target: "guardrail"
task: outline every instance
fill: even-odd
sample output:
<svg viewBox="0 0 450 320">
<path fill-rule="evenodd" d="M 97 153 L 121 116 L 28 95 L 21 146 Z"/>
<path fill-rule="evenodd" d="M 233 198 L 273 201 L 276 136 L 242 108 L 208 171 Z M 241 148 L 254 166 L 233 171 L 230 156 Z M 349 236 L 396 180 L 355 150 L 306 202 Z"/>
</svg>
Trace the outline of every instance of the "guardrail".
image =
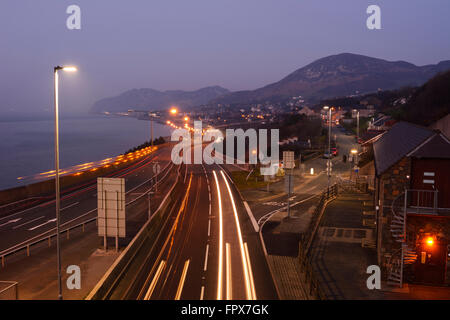
<svg viewBox="0 0 450 320">
<path fill-rule="evenodd" d="M 13 255 L 22 251 L 26 251 L 26 255 L 30 257 L 30 251 L 32 247 L 47 241 L 50 248 L 53 238 L 55 238 L 57 233 L 54 228 L 43 233 L 0 252 L 1 264 L 5 268 L 7 256 Z M 70 236 L 70 231 L 81 227 L 84 233 L 86 224 L 97 221 L 97 217 L 95 216 L 79 223 L 61 230 L 60 235 L 66 234 L 68 240 Z M 167 170 L 165 170 L 164 176 L 159 179 L 157 183 L 153 183 L 149 189 L 138 197 L 126 203 L 126 207 L 134 204 L 148 194 L 156 185 L 160 185 L 168 175 L 173 165 Z M 62 228 L 73 223 L 73 222 L 85 217 L 97 211 L 97 209 L 93 209 L 61 225 Z M 127 192 L 128 193 L 133 191 L 156 178 L 156 175 L 135 187 Z M 171 164 L 169 163 L 166 168 Z"/>
<path fill-rule="evenodd" d="M 114 291 L 129 269 L 133 265 L 132 263 L 137 256 L 139 252 L 142 252 L 142 248 L 146 249 L 150 252 L 157 241 L 163 224 L 167 223 L 169 216 L 165 216 L 165 212 L 169 206 L 170 200 L 174 200 L 173 196 L 175 188 L 183 184 L 183 179 L 180 178 L 180 169 L 178 172 L 177 179 L 172 187 L 157 210 L 141 229 L 126 248 L 116 260 L 97 284 L 87 296 L 85 300 L 104 300 L 110 298 Z M 150 248 L 144 248 L 145 245 L 150 245 Z M 150 239 L 153 241 L 148 241 Z"/>
<path fill-rule="evenodd" d="M 0 300 L 18 300 L 18 282 L 12 281 L 0 281 Z"/>
<path fill-rule="evenodd" d="M 302 234 L 301 242 L 303 243 L 304 250 L 307 255 L 314 239 L 321 221 L 323 214 L 328 203 L 335 199 L 338 193 L 338 185 L 334 184 L 328 189 L 323 192 L 316 207 L 311 220 L 310 225 L 313 228 L 308 228 L 308 231 Z"/>
<path fill-rule="evenodd" d="M 300 271 L 304 278 L 304 285 L 305 294 L 312 299 L 324 300 L 326 297 L 323 288 L 317 278 L 309 257 L 310 249 L 316 235 L 327 205 L 337 197 L 338 193 L 338 185 L 334 184 L 328 189 L 323 192 L 321 196 L 318 204 L 314 212 L 310 225 L 312 226 L 307 232 L 303 234 L 299 242 L 299 252 L 298 257 L 300 265 Z"/>
</svg>

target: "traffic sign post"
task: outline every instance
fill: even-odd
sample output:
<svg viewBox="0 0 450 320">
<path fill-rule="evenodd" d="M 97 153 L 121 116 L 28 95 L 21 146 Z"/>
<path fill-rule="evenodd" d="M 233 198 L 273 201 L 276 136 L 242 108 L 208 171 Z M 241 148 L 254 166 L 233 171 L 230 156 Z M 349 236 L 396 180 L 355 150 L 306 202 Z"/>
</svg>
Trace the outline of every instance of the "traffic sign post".
<svg viewBox="0 0 450 320">
<path fill-rule="evenodd" d="M 115 237 L 116 251 L 118 251 L 119 244 L 118 243 L 118 238 L 126 236 L 125 200 L 125 179 L 121 178 L 97 178 L 97 187 L 98 193 L 97 197 L 98 205 L 98 235 L 104 237 L 104 247 L 107 251 L 107 237 Z"/>
<path fill-rule="evenodd" d="M 158 176 L 161 171 L 161 167 L 159 163 L 160 162 L 154 162 L 153 167 L 153 172 L 155 176 L 155 192 L 158 192 Z"/>
<path fill-rule="evenodd" d="M 283 164 L 287 174 L 287 178 L 285 175 L 285 180 L 287 184 L 287 192 L 288 196 L 287 203 L 287 212 L 289 218 L 290 216 L 290 202 L 291 192 L 293 188 L 293 186 L 292 171 L 295 166 L 294 157 L 294 152 L 292 151 L 283 151 Z"/>
</svg>

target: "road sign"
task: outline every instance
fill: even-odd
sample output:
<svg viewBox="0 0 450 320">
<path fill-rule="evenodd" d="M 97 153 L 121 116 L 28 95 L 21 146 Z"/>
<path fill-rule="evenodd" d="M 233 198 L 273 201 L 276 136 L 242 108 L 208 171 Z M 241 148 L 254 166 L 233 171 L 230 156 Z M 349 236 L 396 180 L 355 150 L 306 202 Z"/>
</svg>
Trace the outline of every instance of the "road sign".
<svg viewBox="0 0 450 320">
<path fill-rule="evenodd" d="M 153 165 L 153 173 L 155 174 L 159 174 L 161 171 L 161 167 L 159 163 L 157 162 L 156 161 Z"/>
<path fill-rule="evenodd" d="M 116 237 L 116 249 L 118 249 L 118 238 L 126 236 L 125 198 L 125 178 L 101 178 L 101 177 L 97 179 L 97 188 L 98 196 L 97 194 L 98 210 L 98 235 L 104 237 L 104 245 L 106 250 L 106 237 Z"/>
<path fill-rule="evenodd" d="M 295 167 L 294 160 L 294 152 L 292 151 L 283 151 L 283 160 L 284 168 L 287 169 L 292 169 Z"/>
</svg>

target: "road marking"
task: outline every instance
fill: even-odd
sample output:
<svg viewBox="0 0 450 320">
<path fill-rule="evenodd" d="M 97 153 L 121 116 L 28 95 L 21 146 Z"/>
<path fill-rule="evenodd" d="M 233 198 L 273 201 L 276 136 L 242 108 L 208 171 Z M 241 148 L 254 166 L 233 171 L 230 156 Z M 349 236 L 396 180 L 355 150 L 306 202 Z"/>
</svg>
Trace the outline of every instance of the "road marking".
<svg viewBox="0 0 450 320">
<path fill-rule="evenodd" d="M 209 238 L 210 234 L 211 221 L 212 220 L 208 219 L 208 236 Z"/>
<path fill-rule="evenodd" d="M 204 286 L 201 287 L 200 300 L 203 300 L 204 296 L 204 292 L 205 288 Z"/>
<path fill-rule="evenodd" d="M 222 284 L 223 278 L 222 280 L 223 266 L 223 223 L 222 202 L 220 188 L 216 172 L 214 170 L 213 173 L 215 179 L 219 206 L 219 258 L 217 286 L 217 300 L 222 300 Z"/>
<path fill-rule="evenodd" d="M 209 248 L 209 244 L 206 245 L 206 250 L 204 264 L 204 269 L 202 270 L 206 271 L 207 269 L 208 258 Z"/>
<path fill-rule="evenodd" d="M 144 298 L 144 300 L 149 300 L 155 288 L 157 282 L 161 274 L 163 269 L 165 266 L 165 262 L 166 261 L 162 260 L 156 272 L 155 276 L 152 281 L 148 290 Z"/>
<path fill-rule="evenodd" d="M 231 261 L 230 244 L 228 243 L 226 243 L 226 299 L 228 300 L 232 300 L 232 287 L 231 268 Z"/>
<path fill-rule="evenodd" d="M 13 219 L 8 221 L 8 222 L 1 224 L 0 227 L 10 224 L 15 223 L 21 220 L 23 218 L 16 218 L 18 219 Z"/>
<path fill-rule="evenodd" d="M 211 202 L 209 205 L 209 216 L 211 216 Z"/>
<path fill-rule="evenodd" d="M 253 276 L 252 271 L 249 254 L 248 252 L 248 248 L 247 243 L 244 243 L 245 252 L 247 260 L 250 277 L 250 280 L 252 292 L 252 300 L 256 300 L 257 299 L 255 289 Z"/>
<path fill-rule="evenodd" d="M 28 230 L 28 231 L 32 231 L 43 226 L 56 221 L 57 219 L 55 218 L 50 220 L 49 220 L 46 222 L 42 224 L 36 226 L 29 229 Z"/>
<path fill-rule="evenodd" d="M 229 194 L 233 209 L 236 226 L 238 236 L 239 244 L 241 255 L 242 264 L 245 280 L 246 292 L 248 300 L 252 300 L 253 297 L 252 292 L 254 289 L 251 284 L 249 270 L 249 262 L 246 257 L 245 252 L 242 236 L 239 219 L 235 203 L 234 198 L 232 194 L 230 186 L 222 170 L 221 169 L 221 174 L 226 184 L 227 188 Z"/>
<path fill-rule="evenodd" d="M 251 221 L 253 227 L 256 233 L 257 232 L 259 231 L 259 226 L 255 219 L 253 214 L 247 202 L 245 200 L 244 202 L 244 206 Z"/>
<path fill-rule="evenodd" d="M 180 300 L 181 295 L 184 285 L 184 284 L 189 266 L 190 261 L 189 259 L 185 262 L 182 274 L 180 281 L 175 298 L 175 300 Z"/>
<path fill-rule="evenodd" d="M 79 202 L 75 202 L 75 203 L 69 205 L 59 210 L 61 211 L 65 210 L 78 204 L 79 204 Z"/>
<path fill-rule="evenodd" d="M 46 216 L 43 216 L 36 218 L 32 220 L 28 221 L 24 223 L 13 227 L 12 229 L 16 229 L 23 226 L 38 220 L 43 218 Z"/>
</svg>

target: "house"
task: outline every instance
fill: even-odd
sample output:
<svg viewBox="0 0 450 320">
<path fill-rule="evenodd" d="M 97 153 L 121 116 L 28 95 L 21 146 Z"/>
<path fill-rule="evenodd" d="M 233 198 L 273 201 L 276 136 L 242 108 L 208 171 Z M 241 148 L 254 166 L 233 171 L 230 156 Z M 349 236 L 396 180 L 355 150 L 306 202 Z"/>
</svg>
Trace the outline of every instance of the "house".
<svg viewBox="0 0 450 320">
<path fill-rule="evenodd" d="M 380 115 L 380 116 L 369 123 L 368 130 L 375 130 L 382 131 L 387 130 L 392 127 L 392 126 L 395 122 L 390 116 L 384 115 Z"/>
<path fill-rule="evenodd" d="M 431 125 L 430 126 L 431 129 L 436 129 L 441 131 L 446 137 L 450 139 L 450 114 L 447 114 L 446 116 L 440 119 Z"/>
<path fill-rule="evenodd" d="M 435 284 L 444 284 L 446 280 L 447 256 L 450 237 L 450 140 L 439 131 L 404 122 L 398 122 L 388 131 L 380 136 L 373 144 L 373 149 L 375 180 L 375 193 L 377 236 L 377 249 L 379 262 L 386 273 L 389 282 L 400 284 L 406 281 Z"/>
<path fill-rule="evenodd" d="M 306 106 L 304 107 L 297 113 L 302 114 L 303 114 L 309 117 L 313 117 L 316 116 L 316 112 L 315 112 L 311 109 L 308 107 Z"/>
</svg>

